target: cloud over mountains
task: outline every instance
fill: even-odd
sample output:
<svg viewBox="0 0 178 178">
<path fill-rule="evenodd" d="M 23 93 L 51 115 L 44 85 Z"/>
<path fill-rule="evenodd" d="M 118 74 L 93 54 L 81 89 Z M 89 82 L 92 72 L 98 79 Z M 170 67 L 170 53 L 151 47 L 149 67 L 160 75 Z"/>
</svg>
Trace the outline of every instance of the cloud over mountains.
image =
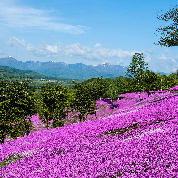
<svg viewBox="0 0 178 178">
<path fill-rule="evenodd" d="M 101 61 L 102 59 L 106 59 L 115 57 L 121 59 L 129 57 L 132 57 L 135 53 L 137 51 L 124 51 L 120 49 L 109 49 L 101 47 L 100 48 L 101 44 L 97 43 L 94 47 L 84 46 L 83 46 L 79 43 L 72 44 L 65 46 L 58 42 L 54 45 L 52 46 L 45 43 L 47 42 L 42 42 L 35 46 L 31 44 L 27 44 L 25 40 L 23 39 L 21 39 L 21 40 L 15 37 L 12 37 L 6 42 L 8 46 L 13 47 L 22 47 L 30 53 L 36 56 L 53 57 L 63 56 L 72 57 L 80 57 L 91 60 L 96 60 Z"/>
</svg>

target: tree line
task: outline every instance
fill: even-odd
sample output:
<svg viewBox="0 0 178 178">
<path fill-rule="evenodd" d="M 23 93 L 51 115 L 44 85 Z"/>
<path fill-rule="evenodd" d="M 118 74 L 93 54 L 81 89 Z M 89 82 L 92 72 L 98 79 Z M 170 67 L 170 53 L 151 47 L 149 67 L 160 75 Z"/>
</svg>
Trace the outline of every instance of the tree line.
<svg viewBox="0 0 178 178">
<path fill-rule="evenodd" d="M 165 90 L 178 85 L 177 73 L 173 73 L 167 76 L 165 75 L 156 74 L 152 71 L 148 70 L 147 63 L 145 63 L 143 53 L 135 53 L 127 70 L 125 77 L 121 76 L 114 79 L 106 78 L 92 78 L 81 83 L 77 83 L 73 82 L 73 88 L 72 90 L 60 84 L 53 86 L 48 83 L 48 84 L 41 89 L 38 93 L 33 91 L 29 85 L 31 80 L 27 79 L 22 82 L 1 79 L 0 84 L 0 141 L 3 144 L 5 139 L 9 134 L 12 138 L 16 138 L 20 136 L 29 135 L 30 131 L 32 128 L 31 116 L 38 113 L 40 119 L 46 126 L 49 130 L 49 124 L 52 120 L 52 127 L 55 128 L 64 126 L 64 120 L 68 115 L 70 113 L 74 111 L 78 112 L 78 115 L 81 122 L 86 120 L 88 114 L 96 114 L 97 107 L 96 105 L 96 101 L 103 98 L 110 98 L 112 103 L 118 99 L 121 94 L 146 91 L 149 98 L 150 91 Z"/>
</svg>

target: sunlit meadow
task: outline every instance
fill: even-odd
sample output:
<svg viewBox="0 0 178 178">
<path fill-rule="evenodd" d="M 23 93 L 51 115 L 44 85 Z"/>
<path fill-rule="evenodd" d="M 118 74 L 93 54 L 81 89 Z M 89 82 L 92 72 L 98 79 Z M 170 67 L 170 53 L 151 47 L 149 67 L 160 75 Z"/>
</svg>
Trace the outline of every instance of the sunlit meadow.
<svg viewBox="0 0 178 178">
<path fill-rule="evenodd" d="M 32 133 L 28 136 L 9 141 L 7 138 L 5 143 L 0 145 L 0 169 L 1 177 L 6 178 L 12 177 L 16 178 L 51 177 L 49 178 L 57 177 L 61 178 L 66 177 L 82 177 L 86 178 L 117 177 L 149 177 L 178 177 L 178 94 L 171 91 L 178 90 L 178 86 L 163 92 L 158 91 L 151 94 L 149 98 L 145 92 L 141 93 L 140 98 L 138 93 L 129 93 L 121 95 L 121 99 L 114 103 L 115 107 L 111 107 L 111 101 L 107 99 L 97 101 L 98 107 L 96 117 L 88 114 L 87 121 L 80 123 L 77 117 L 77 113 L 69 115 L 65 122 L 65 126 L 59 128 L 46 130 L 37 115 L 32 117 L 34 127 Z"/>
</svg>

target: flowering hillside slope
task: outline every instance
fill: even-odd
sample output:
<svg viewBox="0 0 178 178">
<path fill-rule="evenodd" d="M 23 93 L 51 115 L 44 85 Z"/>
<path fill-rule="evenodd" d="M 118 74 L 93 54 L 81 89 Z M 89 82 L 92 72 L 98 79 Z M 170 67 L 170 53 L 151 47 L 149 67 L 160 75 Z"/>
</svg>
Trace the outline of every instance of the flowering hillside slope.
<svg viewBox="0 0 178 178">
<path fill-rule="evenodd" d="M 114 109 L 108 108 L 102 111 L 101 116 L 94 120 L 90 120 L 80 123 L 76 123 L 59 128 L 41 131 L 37 131 L 29 135 L 0 145 L 0 169 L 2 177 L 6 178 L 9 177 L 32 177 L 55 177 L 84 177 L 88 178 L 113 177 L 178 177 L 178 95 L 168 92 L 160 94 L 154 94 L 147 98 L 146 94 L 142 93 L 141 96 L 142 100 L 138 102 L 138 94 L 125 94 L 123 99 L 117 102 L 118 107 Z M 127 99 L 132 95 L 132 99 Z M 97 102 L 101 104 L 102 100 Z"/>
</svg>

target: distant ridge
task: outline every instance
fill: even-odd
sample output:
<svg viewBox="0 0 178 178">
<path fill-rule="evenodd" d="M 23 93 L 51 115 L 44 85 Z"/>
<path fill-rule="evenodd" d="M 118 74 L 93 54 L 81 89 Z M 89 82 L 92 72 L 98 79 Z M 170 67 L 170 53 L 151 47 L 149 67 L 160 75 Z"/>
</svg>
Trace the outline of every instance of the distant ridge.
<svg viewBox="0 0 178 178">
<path fill-rule="evenodd" d="M 5 58 L 0 58 L 0 65 L 3 66 L 7 66 L 22 70 L 30 70 L 49 76 L 64 78 L 70 79 L 74 79 L 85 80 L 96 77 L 100 77 L 103 76 L 103 78 L 115 78 L 119 76 L 124 76 L 128 66 L 124 67 L 125 66 L 116 65 L 112 65 L 108 63 L 103 63 L 96 66 L 90 65 L 86 65 L 81 63 L 71 64 L 67 64 L 63 62 L 57 62 L 51 61 L 47 62 L 31 61 L 27 61 L 25 62 L 19 61 L 14 58 L 10 56 L 9 56 Z"/>
<path fill-rule="evenodd" d="M 37 79 L 50 80 L 48 79 L 53 80 L 70 80 L 72 79 L 67 79 L 59 78 L 51 76 L 47 76 L 43 74 L 40 74 L 31 70 L 22 70 L 7 66 L 0 66 L 0 78 L 5 79 L 13 78 L 18 79 L 26 79 L 28 77 L 30 79 Z"/>
</svg>

